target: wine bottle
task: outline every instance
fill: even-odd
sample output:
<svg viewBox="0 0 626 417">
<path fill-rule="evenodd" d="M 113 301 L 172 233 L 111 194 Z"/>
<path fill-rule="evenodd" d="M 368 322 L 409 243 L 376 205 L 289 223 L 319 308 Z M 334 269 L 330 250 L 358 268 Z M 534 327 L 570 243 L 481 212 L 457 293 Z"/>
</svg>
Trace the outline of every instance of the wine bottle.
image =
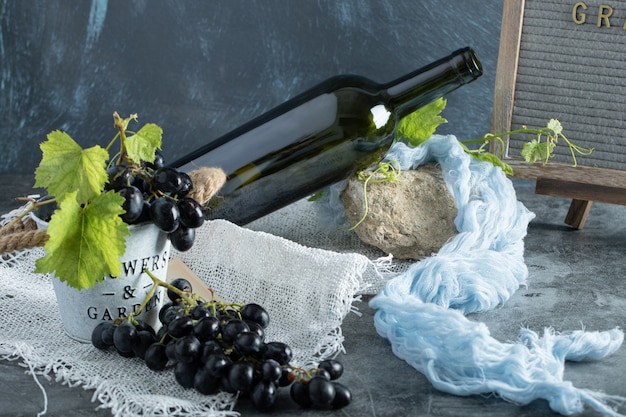
<svg viewBox="0 0 626 417">
<path fill-rule="evenodd" d="M 342 75 L 331 78 L 234 130 L 188 154 L 171 165 L 187 173 L 199 167 L 221 167 L 227 175 L 227 181 L 220 191 L 204 207 L 206 218 L 211 219 L 219 218 L 243 225 L 318 191 L 380 161 L 395 139 L 396 124 L 403 117 L 438 98 L 479 77 L 482 73 L 481 65 L 472 49 L 465 48 L 389 83 L 381 84 L 360 76 Z"/>
</svg>

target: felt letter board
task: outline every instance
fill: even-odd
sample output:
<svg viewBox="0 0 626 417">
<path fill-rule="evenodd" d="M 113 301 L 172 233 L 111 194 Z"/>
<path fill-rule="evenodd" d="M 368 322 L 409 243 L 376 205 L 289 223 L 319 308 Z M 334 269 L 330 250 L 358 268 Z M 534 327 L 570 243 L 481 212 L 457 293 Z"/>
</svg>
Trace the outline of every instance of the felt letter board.
<svg viewBox="0 0 626 417">
<path fill-rule="evenodd" d="M 569 149 L 561 139 L 557 145 L 554 158 L 546 165 L 540 163 L 529 165 L 519 160 L 523 144 L 534 137 L 530 135 L 513 135 L 508 139 L 506 148 L 502 150 L 498 143 L 490 143 L 492 153 L 502 152 L 515 171 L 515 177 L 537 180 L 537 193 L 574 199 L 565 222 L 576 228 L 583 228 L 592 200 L 626 205 L 626 1 L 526 0 L 505 0 L 504 5 L 492 119 L 492 133 L 502 133 L 523 127 L 536 128 L 545 127 L 549 119 L 558 119 L 563 126 L 563 134 L 576 145 L 595 149 L 591 155 L 577 157 L 579 167 L 573 168 Z"/>
</svg>

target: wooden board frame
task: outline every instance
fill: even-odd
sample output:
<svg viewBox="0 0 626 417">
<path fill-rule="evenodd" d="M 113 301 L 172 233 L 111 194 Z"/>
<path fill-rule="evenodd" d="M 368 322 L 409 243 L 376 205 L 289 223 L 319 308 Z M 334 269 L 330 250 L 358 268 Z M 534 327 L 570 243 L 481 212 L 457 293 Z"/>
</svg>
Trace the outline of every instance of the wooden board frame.
<svg viewBox="0 0 626 417">
<path fill-rule="evenodd" d="M 626 172 L 620 170 L 579 166 L 575 167 L 560 163 L 547 163 L 527 164 L 522 159 L 508 157 L 508 138 L 506 138 L 504 150 L 498 141 L 491 141 L 490 152 L 499 155 L 504 155 L 504 161 L 511 165 L 514 171 L 515 178 L 527 179 L 536 181 L 535 193 L 559 197 L 571 198 L 572 202 L 564 222 L 577 229 L 583 229 L 593 201 L 626 205 Z M 521 44 L 525 4 L 525 0 L 504 0 L 500 41 L 494 95 L 491 130 L 494 134 L 511 131 L 515 99 L 515 90 L 519 65 L 519 53 Z"/>
</svg>

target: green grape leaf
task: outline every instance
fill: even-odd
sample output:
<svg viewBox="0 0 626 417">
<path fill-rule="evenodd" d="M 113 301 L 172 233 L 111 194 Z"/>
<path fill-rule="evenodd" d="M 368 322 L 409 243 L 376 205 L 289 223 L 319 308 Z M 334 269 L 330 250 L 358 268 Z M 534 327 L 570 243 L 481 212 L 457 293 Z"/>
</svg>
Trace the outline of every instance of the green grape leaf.
<svg viewBox="0 0 626 417">
<path fill-rule="evenodd" d="M 504 162 L 498 157 L 494 154 L 489 152 L 469 152 L 473 157 L 479 160 L 488 162 L 492 163 L 495 167 L 500 167 L 506 175 L 513 176 L 514 174 L 512 167 Z"/>
<path fill-rule="evenodd" d="M 162 135 L 163 131 L 158 125 L 149 123 L 141 128 L 138 132 L 126 138 L 125 144 L 128 157 L 132 160 L 137 163 L 141 161 L 154 162 L 155 154 L 156 150 L 161 148 Z"/>
<path fill-rule="evenodd" d="M 441 97 L 405 117 L 401 120 L 398 127 L 397 136 L 402 137 L 412 146 L 418 146 L 423 142 L 429 139 L 440 125 L 448 121 L 439 115 L 446 106 L 447 101 Z"/>
<path fill-rule="evenodd" d="M 540 142 L 536 139 L 534 139 L 529 142 L 525 143 L 522 149 L 521 154 L 525 161 L 529 163 L 534 163 L 538 161 L 546 161 L 552 156 L 552 152 L 555 146 L 554 142 Z"/>
<path fill-rule="evenodd" d="M 313 202 L 318 200 L 321 199 L 324 193 L 324 190 L 319 190 L 321 191 L 318 191 L 309 197 L 308 200 L 309 202 Z"/>
<path fill-rule="evenodd" d="M 121 272 L 120 256 L 124 254 L 126 247 L 125 238 L 129 234 L 128 227 L 119 216 L 123 211 L 122 206 L 123 198 L 113 190 L 93 198 L 89 203 L 82 205 L 77 202 L 75 193 L 69 193 L 50 220 L 48 227 L 49 240 L 45 244 L 45 256 L 36 260 L 36 273 L 54 273 L 60 280 L 77 289 L 90 288 L 98 281 L 102 280 L 105 275 L 120 276 Z"/>
<path fill-rule="evenodd" d="M 66 132 L 54 131 L 47 135 L 47 140 L 40 145 L 42 152 L 42 159 L 35 173 L 35 187 L 42 187 L 47 189 L 50 194 L 61 200 L 69 193 L 76 191 L 78 200 L 83 202 L 88 200 L 102 191 L 107 180 L 105 165 L 109 156 L 106 150 L 97 145 L 87 149 L 82 149 Z"/>
<path fill-rule="evenodd" d="M 553 131 L 555 136 L 557 136 L 561 134 L 563 129 L 562 124 L 556 119 L 550 119 L 547 125 L 547 128 Z"/>
<path fill-rule="evenodd" d="M 476 150 L 472 150 L 467 147 L 464 143 L 460 143 L 465 152 L 473 157 L 478 160 L 488 162 L 492 164 L 497 167 L 500 167 L 506 175 L 513 176 L 514 174 L 512 167 L 504 162 L 496 155 L 492 153 L 484 151 L 482 148 Z"/>
</svg>

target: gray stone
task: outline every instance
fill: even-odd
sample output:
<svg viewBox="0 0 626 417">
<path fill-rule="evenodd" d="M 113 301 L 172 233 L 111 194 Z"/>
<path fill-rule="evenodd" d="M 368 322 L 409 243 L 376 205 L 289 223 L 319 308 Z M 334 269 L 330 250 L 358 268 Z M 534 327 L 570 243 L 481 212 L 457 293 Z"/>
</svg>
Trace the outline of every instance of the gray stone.
<svg viewBox="0 0 626 417">
<path fill-rule="evenodd" d="M 367 190 L 368 214 L 355 230 L 361 240 L 378 248 L 400 259 L 420 259 L 436 253 L 442 245 L 458 232 L 454 224 L 457 210 L 452 197 L 443 180 L 440 167 L 433 164 L 425 164 L 417 169 L 400 172 L 399 180 L 392 182 L 369 182 Z M 348 219 L 355 225 L 362 217 L 365 209 L 364 190 L 364 182 L 356 177 L 352 177 L 342 195 L 342 199 Z"/>
</svg>

